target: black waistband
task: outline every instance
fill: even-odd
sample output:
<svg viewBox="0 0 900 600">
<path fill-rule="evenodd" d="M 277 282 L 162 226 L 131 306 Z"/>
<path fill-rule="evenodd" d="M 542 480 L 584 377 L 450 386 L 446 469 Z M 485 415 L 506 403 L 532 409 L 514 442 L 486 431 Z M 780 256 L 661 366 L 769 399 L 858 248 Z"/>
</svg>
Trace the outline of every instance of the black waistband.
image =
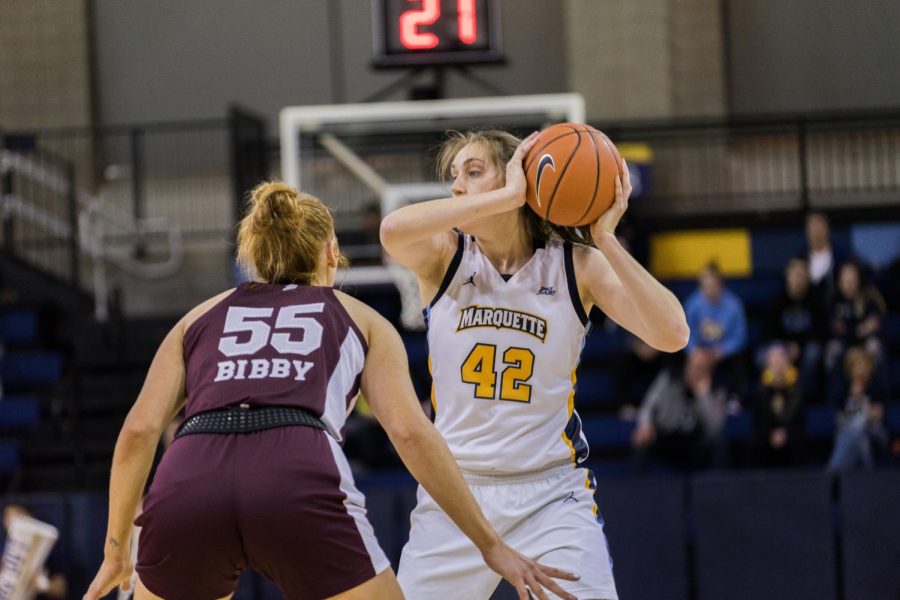
<svg viewBox="0 0 900 600">
<path fill-rule="evenodd" d="M 250 433 L 275 428 L 294 426 L 305 426 L 325 430 L 327 426 L 317 417 L 302 408 L 278 406 L 252 408 L 248 405 L 243 404 L 238 407 L 204 412 L 193 416 L 184 422 L 174 437 L 177 439 L 186 435 L 202 433 Z"/>
</svg>

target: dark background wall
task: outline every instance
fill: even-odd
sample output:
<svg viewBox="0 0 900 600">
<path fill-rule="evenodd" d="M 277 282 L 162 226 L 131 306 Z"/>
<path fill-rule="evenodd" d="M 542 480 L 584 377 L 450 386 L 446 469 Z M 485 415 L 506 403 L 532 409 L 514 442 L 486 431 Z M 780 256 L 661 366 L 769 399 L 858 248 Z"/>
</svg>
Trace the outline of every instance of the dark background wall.
<svg viewBox="0 0 900 600">
<path fill-rule="evenodd" d="M 94 0 L 94 19 L 100 120 L 105 124 L 220 117 L 232 101 L 257 110 L 274 121 L 282 106 L 357 101 L 400 77 L 404 71 L 373 72 L 368 65 L 371 58 L 371 6 L 369 0 L 160 0 Z M 565 92 L 566 78 L 563 32 L 564 16 L 558 0 L 502 1 L 504 46 L 510 64 L 472 69 L 509 94 Z M 449 75 L 447 92 L 450 97 L 485 95 L 485 91 L 455 75 Z"/>
<path fill-rule="evenodd" d="M 727 37 L 729 49 L 729 79 L 731 111 L 736 114 L 770 112 L 801 112 L 821 110 L 900 106 L 900 3 L 896 0 L 726 0 Z"/>
<path fill-rule="evenodd" d="M 900 106 L 900 2 L 894 0 L 501 0 L 508 65 L 472 69 L 510 94 L 579 91 L 586 95 L 590 113 L 603 120 L 735 114 Z M 220 117 L 232 101 L 254 108 L 272 120 L 285 105 L 358 101 L 400 77 L 403 71 L 371 71 L 371 5 L 369 0 L 81 0 L 65 11 L 56 2 L 0 1 L 0 124 L 9 129 Z M 449 76 L 447 90 L 450 98 L 488 93 L 457 75 Z M 46 66 L 48 57 L 64 67 L 61 73 Z M 34 64 L 44 76 L 38 84 Z M 91 73 L 89 53 L 97 68 Z"/>
</svg>

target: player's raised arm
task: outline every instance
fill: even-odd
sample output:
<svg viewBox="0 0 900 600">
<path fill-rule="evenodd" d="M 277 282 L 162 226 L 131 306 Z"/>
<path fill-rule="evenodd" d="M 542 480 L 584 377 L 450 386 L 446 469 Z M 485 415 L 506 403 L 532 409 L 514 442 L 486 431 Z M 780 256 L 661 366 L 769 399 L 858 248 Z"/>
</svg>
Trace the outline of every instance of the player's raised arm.
<svg viewBox="0 0 900 600">
<path fill-rule="evenodd" d="M 620 176 L 616 178 L 616 196 L 612 205 L 591 227 L 592 238 L 599 251 L 584 247 L 575 255 L 575 261 L 579 287 L 584 300 L 601 308 L 608 316 L 658 350 L 669 352 L 681 350 L 687 344 L 690 333 L 682 306 L 674 294 L 647 272 L 619 243 L 614 234 L 615 228 L 627 209 L 631 186 L 626 163 L 621 161 Z"/>
<path fill-rule="evenodd" d="M 532 134 L 520 143 L 506 167 L 492 163 L 484 156 L 452 153 L 457 158 L 445 168 L 452 180 L 453 197 L 417 203 L 405 206 L 384 217 L 380 231 L 381 242 L 393 259 L 412 270 L 421 277 L 439 282 L 456 248 L 456 237 L 451 230 L 483 218 L 516 209 L 524 204 L 526 184 L 522 164 L 524 158 L 536 138 L 536 134 Z"/>
<path fill-rule="evenodd" d="M 567 593 L 554 582 L 551 577 L 575 580 L 575 576 L 559 570 L 540 565 L 509 548 L 500 538 L 486 519 L 471 493 L 445 443 L 421 409 L 407 373 L 408 365 L 405 350 L 398 334 L 388 322 L 368 308 L 342 297 L 342 301 L 367 335 L 369 350 L 360 385 L 375 415 L 386 431 L 404 463 L 413 475 L 454 522 L 477 546 L 489 566 L 515 586 L 523 600 L 527 598 L 526 586 L 538 599 L 548 598 L 542 588 L 546 588 L 563 598 L 574 600 L 574 596 Z"/>
</svg>

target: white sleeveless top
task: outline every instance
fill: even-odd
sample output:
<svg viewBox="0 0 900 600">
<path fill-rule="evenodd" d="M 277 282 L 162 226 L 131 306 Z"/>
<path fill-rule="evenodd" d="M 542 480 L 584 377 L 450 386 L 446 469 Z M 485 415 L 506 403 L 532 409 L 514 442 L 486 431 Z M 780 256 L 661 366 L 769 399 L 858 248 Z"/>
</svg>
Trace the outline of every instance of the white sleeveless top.
<svg viewBox="0 0 900 600">
<path fill-rule="evenodd" d="M 589 324 L 576 287 L 571 244 L 555 240 L 547 241 L 518 272 L 505 282 L 471 236 L 459 234 L 459 246 L 436 296 L 426 311 L 435 424 L 462 469 L 484 473 L 520 473 L 565 464 L 576 465 L 587 457 L 588 449 L 574 405 L 575 374 Z"/>
</svg>

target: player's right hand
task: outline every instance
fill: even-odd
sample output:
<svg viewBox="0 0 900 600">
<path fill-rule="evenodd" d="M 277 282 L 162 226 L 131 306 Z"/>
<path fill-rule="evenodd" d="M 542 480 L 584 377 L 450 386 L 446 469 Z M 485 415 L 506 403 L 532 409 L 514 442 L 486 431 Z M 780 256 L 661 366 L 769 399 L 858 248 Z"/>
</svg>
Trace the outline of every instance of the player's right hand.
<svg viewBox="0 0 900 600">
<path fill-rule="evenodd" d="M 575 596 L 562 589 L 552 578 L 577 581 L 580 577 L 562 570 L 542 565 L 517 552 L 501 541 L 482 553 L 487 565 L 509 582 L 515 588 L 520 600 L 529 600 L 528 590 L 537 600 L 548 600 L 544 587 L 565 600 L 578 600 Z"/>
<path fill-rule="evenodd" d="M 117 586 L 123 591 L 129 591 L 131 574 L 133 570 L 133 566 L 127 557 L 106 557 L 88 590 L 84 595 L 82 600 L 99 600 L 105 596 Z"/>
<path fill-rule="evenodd" d="M 521 206 L 525 204 L 527 184 L 523 164 L 526 156 L 536 141 L 539 132 L 533 132 L 522 141 L 517 147 L 513 155 L 506 166 L 505 179 L 505 189 L 509 191 L 516 200 L 516 207 Z"/>
</svg>

